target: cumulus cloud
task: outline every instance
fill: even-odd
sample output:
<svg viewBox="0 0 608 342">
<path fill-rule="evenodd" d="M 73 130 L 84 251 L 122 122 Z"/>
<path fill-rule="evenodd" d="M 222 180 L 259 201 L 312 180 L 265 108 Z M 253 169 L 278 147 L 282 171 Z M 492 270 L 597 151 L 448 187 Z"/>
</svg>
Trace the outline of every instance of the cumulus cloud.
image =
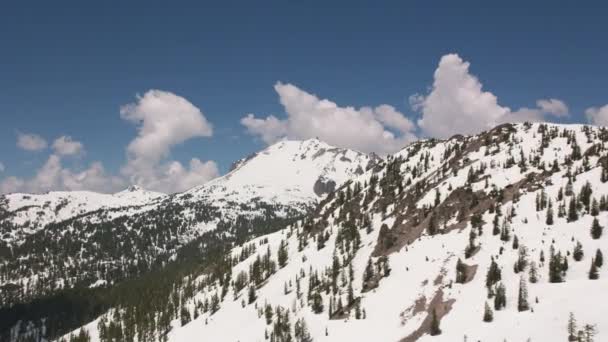
<svg viewBox="0 0 608 342">
<path fill-rule="evenodd" d="M 286 121 L 279 120 L 276 116 L 271 115 L 264 119 L 255 118 L 254 114 L 249 114 L 240 120 L 241 124 L 247 128 L 248 132 L 254 135 L 257 135 L 266 143 L 270 144 L 279 140 L 287 134 L 288 130 L 288 126 Z"/>
<path fill-rule="evenodd" d="M 183 191 L 192 186 L 201 184 L 219 175 L 217 166 L 212 160 L 205 163 L 195 158 L 190 161 L 190 165 L 186 167 L 175 161 L 166 161 L 172 147 L 192 138 L 213 136 L 213 128 L 199 108 L 194 105 L 184 98 L 169 92 L 157 90 L 151 90 L 138 97 L 136 102 L 122 107 L 120 112 L 122 118 L 136 124 L 138 128 L 138 136 L 130 142 L 127 148 L 127 162 L 122 171 L 132 184 L 137 184 L 149 189 L 167 192 Z"/>
<path fill-rule="evenodd" d="M 40 151 L 46 149 L 47 143 L 45 139 L 40 136 L 36 134 L 31 134 L 17 132 L 17 146 L 22 149 L 28 151 Z"/>
<path fill-rule="evenodd" d="M 132 184 L 136 184 L 148 189 L 170 193 L 179 192 L 204 183 L 218 176 L 219 172 L 217 165 L 214 161 L 203 161 L 193 157 L 186 166 L 178 161 L 168 160 L 171 148 L 190 139 L 198 137 L 210 137 L 213 133 L 213 128 L 200 110 L 186 99 L 172 93 L 158 90 L 151 90 L 138 97 L 136 102 L 123 106 L 120 110 L 120 114 L 123 119 L 136 125 L 138 133 L 126 148 L 127 159 L 121 170 L 120 175 L 112 175 L 105 170 L 101 162 L 94 162 L 81 171 L 63 165 L 61 157 L 79 155 L 85 153 L 83 144 L 66 135 L 57 138 L 52 144 L 53 152 L 45 163 L 32 178 L 26 179 L 10 176 L 0 182 L 0 193 L 18 192 L 43 192 L 53 190 L 88 190 L 106 192 L 113 192 Z M 27 150 L 41 150 L 47 147 L 46 141 L 39 136 L 32 134 L 19 134 L 18 146 Z"/>
<path fill-rule="evenodd" d="M 87 169 L 80 171 L 75 171 L 63 166 L 59 155 L 55 154 L 51 154 L 45 163 L 36 173 L 31 179 L 24 179 L 12 176 L 5 179 L 0 183 L 0 193 L 23 192 L 28 192 L 39 193 L 54 190 L 81 190 L 104 191 L 114 191 L 125 187 L 125 182 L 120 177 L 112 176 L 105 172 L 104 168 L 100 162 L 93 162 Z"/>
<path fill-rule="evenodd" d="M 56 154 L 65 156 L 70 155 L 79 155 L 84 153 L 84 148 L 82 143 L 74 140 L 69 136 L 61 136 L 54 141 L 52 146 Z"/>
<path fill-rule="evenodd" d="M 608 126 L 608 104 L 601 107 L 591 107 L 585 110 L 585 114 L 589 122 L 594 125 L 603 126 Z"/>
<path fill-rule="evenodd" d="M 557 99 L 552 98 L 550 99 L 542 99 L 537 101 L 537 105 L 540 109 L 542 111 L 546 113 L 554 115 L 560 117 L 569 116 L 569 110 L 566 104 L 562 101 Z"/>
<path fill-rule="evenodd" d="M 427 134 L 434 137 L 446 138 L 454 134 L 472 134 L 492 128 L 498 124 L 508 122 L 537 121 L 546 120 L 546 114 L 560 117 L 568 115 L 568 109 L 565 103 L 557 99 L 542 99 L 537 101 L 537 108 L 523 108 L 513 111 L 508 107 L 499 105 L 497 97 L 493 93 L 483 90 L 482 84 L 477 77 L 469 72 L 470 63 L 465 61 L 456 54 L 449 54 L 442 57 L 435 72 L 433 85 L 429 93 L 425 96 L 417 94 L 409 98 L 413 109 L 421 112 L 422 116 L 418 121 L 420 128 Z"/>
<path fill-rule="evenodd" d="M 252 113 L 241 119 L 241 124 L 245 126 L 249 133 L 260 138 L 265 142 L 270 144 L 284 138 L 291 139 L 305 139 L 317 137 L 322 140 L 336 146 L 356 149 L 365 152 L 375 152 L 383 154 L 396 151 L 403 147 L 406 143 L 415 139 L 414 131 L 415 127 L 413 123 L 393 107 L 388 105 L 381 105 L 375 108 L 369 107 L 356 108 L 352 107 L 341 107 L 329 100 L 319 98 L 291 84 L 284 84 L 279 82 L 274 87 L 284 108 L 287 116 L 284 120 L 271 115 L 265 118 L 256 118 Z"/>
</svg>

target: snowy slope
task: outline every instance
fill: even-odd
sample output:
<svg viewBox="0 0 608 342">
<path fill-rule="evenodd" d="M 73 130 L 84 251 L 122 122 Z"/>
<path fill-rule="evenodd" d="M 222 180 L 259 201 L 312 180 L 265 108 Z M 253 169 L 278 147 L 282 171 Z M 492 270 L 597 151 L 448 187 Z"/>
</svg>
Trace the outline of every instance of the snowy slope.
<svg viewBox="0 0 608 342">
<path fill-rule="evenodd" d="M 240 273 L 249 274 L 257 257 L 263 257 L 268 251 L 275 263 L 282 240 L 287 244 L 288 258 L 285 267 L 278 266 L 255 289 L 256 299 L 248 304 L 248 285 L 237 291 L 232 285 L 216 312 L 205 311 L 200 305 L 222 291 L 217 282 L 207 285 L 182 305 L 190 312 L 197 312 L 199 317 L 183 325 L 176 318 L 167 337 L 170 342 L 190 341 L 202 338 L 213 341 L 282 341 L 281 333 L 295 336 L 295 322 L 304 319 L 313 341 L 567 341 L 568 314 L 573 312 L 580 326 L 591 323 L 597 330 L 595 341 L 608 340 L 608 312 L 602 304 L 608 284 L 608 270 L 605 265 L 599 269 L 599 280 L 589 280 L 588 273 L 597 249 L 608 251 L 607 236 L 594 240 L 589 233 L 593 218 L 590 210 L 580 203 L 577 213 L 579 218 L 572 222 L 558 214 L 560 204 L 567 204 L 589 181 L 593 200 L 608 195 L 608 184 L 601 181 L 601 158 L 605 158 L 606 131 L 578 125 L 548 125 L 552 137 L 543 143 L 540 124 L 527 126 L 522 124 L 497 129 L 485 135 L 439 142 L 428 141 L 410 146 L 397 154 L 400 177 L 395 179 L 404 189 L 388 191 L 390 158 L 384 169 L 378 173 L 368 172 L 353 179 L 367 186 L 357 195 L 336 197 L 318 210 L 319 214 L 272 234 L 258 238 L 231 252 L 236 259 L 249 246 L 255 246 L 252 254 L 235 265 L 231 272 L 233 282 Z M 487 294 L 486 277 L 492 258 L 498 264 L 506 291 L 506 307 L 496 311 Z M 549 282 L 550 251 L 560 252 L 569 265 L 561 283 Z M 290 324 L 286 331 L 276 330 L 279 323 L 275 310 L 269 323 L 265 320 L 265 305 L 288 311 Z M 554 210 L 554 224 L 547 224 L 547 208 L 537 210 L 536 202 L 543 189 Z M 518 295 L 521 278 L 527 285 L 529 309 L 519 312 Z M 435 336 L 428 335 L 432 311 L 438 312 L 442 334 Z M 465 283 L 456 283 L 456 265 L 459 258 L 469 267 Z M 347 308 L 349 285 L 353 290 L 353 306 L 336 315 L 337 298 Z M 372 261 L 377 288 L 364 281 L 368 261 Z M 314 314 L 310 296 L 319 293 L 323 303 L 323 311 Z M 482 319 L 486 301 L 493 308 L 493 321 L 485 323 Z M 353 224 L 361 237 L 356 240 L 345 239 L 345 230 Z M 608 211 L 603 207 L 595 216 L 603 227 L 608 225 Z M 527 265 L 518 273 L 513 269 L 521 252 L 526 255 Z M 579 262 L 572 259 L 576 242 L 582 243 L 584 255 Z M 468 258 L 464 255 L 473 230 L 475 252 Z M 482 217 L 481 231 L 472 227 L 471 217 L 477 213 Z M 500 229 L 508 232 L 508 239 L 492 233 L 495 217 Z M 385 237 L 394 233 L 396 238 L 391 247 L 380 247 Z M 430 235 L 430 216 L 439 221 L 437 234 Z M 85 327 L 96 341 L 98 335 L 96 321 Z M 390 273 L 374 266 L 387 256 Z M 479 202 L 461 202 L 462 193 L 475 195 Z M 538 272 L 537 283 L 529 282 L 533 262 Z M 327 239 L 323 247 L 316 244 L 321 232 Z M 377 175 L 380 186 L 368 186 Z M 332 273 L 336 276 L 336 291 L 331 284 Z M 574 195 L 567 194 L 569 177 Z M 354 308 L 357 302 L 361 311 L 359 319 Z M 387 197 L 393 200 L 387 207 L 383 202 Z M 384 223 L 390 232 L 382 234 Z M 332 300 L 333 318 L 328 312 Z M 515 235 L 519 245 L 513 248 Z M 554 159 L 558 166 L 552 170 Z"/>
</svg>

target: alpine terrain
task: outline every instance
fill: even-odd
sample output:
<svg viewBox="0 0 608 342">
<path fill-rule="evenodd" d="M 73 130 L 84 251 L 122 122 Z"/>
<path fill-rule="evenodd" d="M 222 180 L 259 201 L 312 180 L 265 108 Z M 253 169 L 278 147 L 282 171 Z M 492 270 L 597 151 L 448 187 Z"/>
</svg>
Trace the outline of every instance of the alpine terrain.
<svg viewBox="0 0 608 342">
<path fill-rule="evenodd" d="M 608 312 L 603 304 L 608 286 L 608 268 L 602 263 L 608 244 L 604 228 L 608 223 L 608 130 L 597 126 L 523 123 L 504 124 L 477 135 L 415 141 L 396 153 L 382 158 L 328 145 L 316 139 L 301 141 L 283 141 L 236 163 L 229 174 L 179 194 L 163 195 L 135 187 L 113 195 L 84 192 L 53 192 L 41 195 L 13 194 L 0 197 L 0 330 L 2 341 L 272 341 L 450 341 L 608 341 Z"/>
</svg>

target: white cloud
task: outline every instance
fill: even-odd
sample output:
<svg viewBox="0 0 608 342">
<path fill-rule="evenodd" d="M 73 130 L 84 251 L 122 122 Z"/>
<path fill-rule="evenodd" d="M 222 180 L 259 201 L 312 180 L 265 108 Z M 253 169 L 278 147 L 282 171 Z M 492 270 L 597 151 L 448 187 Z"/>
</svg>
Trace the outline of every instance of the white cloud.
<svg viewBox="0 0 608 342">
<path fill-rule="evenodd" d="M 52 146 L 55 152 L 60 155 L 79 155 L 84 153 L 84 148 L 82 143 L 77 141 L 72 140 L 71 136 L 61 136 L 55 140 Z"/>
<path fill-rule="evenodd" d="M 552 98 L 550 99 L 542 99 L 537 101 L 537 105 L 543 112 L 554 115 L 560 117 L 569 116 L 569 110 L 566 104 L 562 101 L 557 99 Z"/>
<path fill-rule="evenodd" d="M 17 142 L 17 146 L 22 149 L 28 151 L 40 151 L 46 149 L 47 143 L 45 139 L 40 136 L 36 134 L 27 134 L 18 132 Z"/>
<path fill-rule="evenodd" d="M 210 137 L 213 132 L 212 126 L 198 108 L 184 98 L 171 93 L 158 90 L 151 90 L 137 98 L 137 102 L 121 107 L 121 118 L 138 125 L 138 136 L 127 146 L 127 163 L 122 169 L 122 173 L 128 178 L 130 183 L 140 185 L 145 188 L 158 191 L 171 192 L 183 191 L 192 186 L 201 184 L 219 175 L 216 164 L 211 161 L 204 163 L 197 159 L 191 159 L 189 167 L 185 167 L 176 161 L 164 161 L 169 155 L 172 147 L 195 137 Z"/>
<path fill-rule="evenodd" d="M 192 158 L 189 163 L 189 167 L 184 167 L 179 161 L 173 161 L 160 165 L 158 170 L 152 178 L 147 179 L 146 188 L 168 193 L 179 192 L 187 190 L 195 186 L 201 185 L 218 176 L 219 172 L 217 164 L 213 161 L 204 162 L 196 158 Z"/>
<path fill-rule="evenodd" d="M 93 162 L 85 170 L 76 170 L 62 166 L 62 157 L 83 154 L 84 145 L 68 136 L 58 137 L 52 144 L 54 152 L 32 178 L 24 179 L 17 177 L 8 177 L 0 182 L 0 193 L 15 192 L 43 192 L 53 190 L 88 190 L 106 192 L 113 192 L 132 184 L 139 185 L 147 189 L 170 193 L 182 191 L 209 181 L 219 175 L 217 164 L 211 160 L 205 162 L 193 157 L 186 166 L 177 161 L 167 160 L 172 147 L 192 138 L 212 136 L 213 127 L 198 108 L 184 98 L 171 93 L 157 90 L 151 90 L 138 97 L 136 102 L 122 107 L 120 113 L 122 118 L 137 125 L 138 134 L 126 147 L 127 159 L 121 170 L 121 176 L 108 174 L 100 162 Z M 30 150 L 38 150 L 46 148 L 46 141 L 38 136 L 31 134 L 19 134 L 18 146 Z"/>
<path fill-rule="evenodd" d="M 601 107 L 591 107 L 586 109 L 585 113 L 587 118 L 590 123 L 595 125 L 602 126 L 608 126 L 608 104 Z"/>
<path fill-rule="evenodd" d="M 254 135 L 259 135 L 262 140 L 267 143 L 270 144 L 279 140 L 287 134 L 288 130 L 288 126 L 286 121 L 279 120 L 276 116 L 271 115 L 264 119 L 255 118 L 254 114 L 249 114 L 240 120 L 241 124 L 247 128 L 248 132 Z"/>
<path fill-rule="evenodd" d="M 328 99 L 320 99 L 316 96 L 306 92 L 291 84 L 284 84 L 279 82 L 274 87 L 285 110 L 287 118 L 279 119 L 271 115 L 264 119 L 256 118 L 252 113 L 243 118 L 241 122 L 250 134 L 258 136 L 264 141 L 269 144 L 284 138 L 293 139 L 305 139 L 317 137 L 322 140 L 336 146 L 356 149 L 365 152 L 375 152 L 383 154 L 397 151 L 410 141 L 415 139 L 413 123 L 402 114 L 389 105 L 382 105 L 375 108 L 365 107 L 357 109 L 353 107 L 341 107 Z"/>
<path fill-rule="evenodd" d="M 546 114 L 560 117 L 568 115 L 568 109 L 565 103 L 558 99 L 538 100 L 537 104 L 538 108 L 523 108 L 513 111 L 508 107 L 499 105 L 497 97 L 492 93 L 484 90 L 482 85 L 478 78 L 469 72 L 470 63 L 463 61 L 457 54 L 449 54 L 442 57 L 434 74 L 434 82 L 430 93 L 425 96 L 417 94 L 409 98 L 413 110 L 419 110 L 422 114 L 422 118 L 418 120 L 418 124 L 425 133 L 433 137 L 446 138 L 454 134 L 472 134 L 492 128 L 498 124 L 506 122 L 537 121 L 546 120 Z"/>
<path fill-rule="evenodd" d="M 68 168 L 63 167 L 60 156 L 52 153 L 44 164 L 31 179 L 23 179 L 11 176 L 4 179 L 0 184 L 0 193 L 7 193 L 20 191 L 25 192 L 39 193 L 54 190 L 80 190 L 103 191 L 117 191 L 125 186 L 124 180 L 118 177 L 108 175 L 100 162 L 94 162 L 86 169 L 82 171 L 74 171 Z"/>
</svg>

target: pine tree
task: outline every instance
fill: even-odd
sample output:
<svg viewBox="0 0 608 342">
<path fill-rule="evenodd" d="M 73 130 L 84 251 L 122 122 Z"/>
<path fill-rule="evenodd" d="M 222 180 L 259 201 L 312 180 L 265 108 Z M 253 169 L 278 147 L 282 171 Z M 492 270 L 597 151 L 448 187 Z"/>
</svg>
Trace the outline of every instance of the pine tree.
<svg viewBox="0 0 608 342">
<path fill-rule="evenodd" d="M 595 263 L 598 268 L 601 268 L 603 265 L 603 255 L 600 249 L 597 249 L 595 259 Z"/>
<path fill-rule="evenodd" d="M 493 320 L 493 312 L 489 304 L 486 301 L 485 305 L 483 319 L 484 322 L 492 322 Z"/>
<path fill-rule="evenodd" d="M 588 276 L 590 280 L 597 280 L 599 277 L 599 275 L 596 263 L 594 258 L 592 258 L 590 270 Z"/>
<path fill-rule="evenodd" d="M 498 211 L 500 207 L 497 207 L 497 212 L 494 217 L 493 223 L 493 227 L 492 234 L 494 235 L 498 235 L 500 234 L 499 219 L 499 215 Z"/>
<path fill-rule="evenodd" d="M 249 287 L 248 296 L 248 303 L 251 304 L 257 299 L 256 290 L 254 285 L 250 285 Z"/>
<path fill-rule="evenodd" d="M 266 324 L 269 325 L 272 323 L 273 318 L 273 314 L 274 312 L 272 307 L 270 304 L 266 304 L 265 307 L 265 314 Z"/>
<path fill-rule="evenodd" d="M 587 324 L 584 327 L 583 332 L 584 342 L 593 342 L 596 334 L 597 333 L 595 325 Z"/>
<path fill-rule="evenodd" d="M 189 310 L 184 306 L 182 306 L 180 314 L 180 319 L 182 327 L 191 321 L 191 318 Z"/>
<path fill-rule="evenodd" d="M 464 283 L 466 280 L 466 267 L 464 263 L 462 262 L 460 258 L 459 258 L 457 262 L 456 269 L 456 283 Z"/>
<path fill-rule="evenodd" d="M 571 342 L 577 341 L 577 323 L 574 314 L 570 311 L 569 318 L 567 327 L 568 335 L 568 341 L 573 341 Z"/>
<path fill-rule="evenodd" d="M 440 323 L 437 316 L 436 309 L 433 309 L 432 316 L 431 324 L 430 329 L 430 335 L 432 336 L 436 336 L 441 334 Z"/>
<path fill-rule="evenodd" d="M 554 253 L 552 248 L 552 252 L 549 261 L 549 283 L 559 283 L 563 281 L 562 272 L 563 271 L 562 266 L 562 260 L 561 253 Z"/>
<path fill-rule="evenodd" d="M 582 244 L 578 241 L 577 240 L 577 244 L 575 246 L 573 253 L 573 257 L 575 261 L 581 261 L 584 255 Z"/>
<path fill-rule="evenodd" d="M 567 221 L 569 222 L 573 222 L 578 220 L 577 204 L 576 201 L 575 196 L 572 196 L 570 202 L 569 201 L 568 213 L 568 217 Z"/>
<path fill-rule="evenodd" d="M 431 217 L 429 219 L 427 230 L 429 235 L 435 235 L 437 232 L 437 224 L 434 215 L 431 215 Z"/>
<path fill-rule="evenodd" d="M 549 201 L 546 214 L 546 224 L 549 225 L 553 225 L 554 221 L 553 218 L 553 212 L 552 203 L 553 202 Z"/>
<path fill-rule="evenodd" d="M 505 284 L 500 283 L 497 287 L 496 289 L 496 293 L 494 299 L 494 309 L 498 311 L 506 307 L 506 289 L 504 285 Z"/>
<path fill-rule="evenodd" d="M 603 228 L 599 223 L 598 219 L 594 217 L 591 229 L 591 235 L 593 239 L 599 239 L 601 236 L 603 232 Z"/>
<path fill-rule="evenodd" d="M 288 253 L 286 244 L 284 240 L 281 240 L 278 251 L 278 263 L 280 268 L 282 268 L 286 265 L 288 257 Z"/>
<path fill-rule="evenodd" d="M 491 263 L 486 276 L 486 286 L 489 290 L 495 284 L 499 281 L 501 280 L 501 271 L 498 265 L 494 260 L 492 257 L 491 262 Z"/>
<path fill-rule="evenodd" d="M 531 262 L 530 264 L 529 275 L 529 279 L 530 283 L 537 283 L 538 281 L 538 272 L 537 267 L 535 262 Z"/>
<path fill-rule="evenodd" d="M 518 298 L 518 311 L 525 311 L 529 310 L 528 295 L 527 287 L 526 282 L 524 277 L 521 277 Z"/>
<path fill-rule="evenodd" d="M 591 209 L 591 210 L 590 214 L 595 217 L 599 215 L 599 205 L 598 201 L 594 198 L 592 202 Z"/>
</svg>

